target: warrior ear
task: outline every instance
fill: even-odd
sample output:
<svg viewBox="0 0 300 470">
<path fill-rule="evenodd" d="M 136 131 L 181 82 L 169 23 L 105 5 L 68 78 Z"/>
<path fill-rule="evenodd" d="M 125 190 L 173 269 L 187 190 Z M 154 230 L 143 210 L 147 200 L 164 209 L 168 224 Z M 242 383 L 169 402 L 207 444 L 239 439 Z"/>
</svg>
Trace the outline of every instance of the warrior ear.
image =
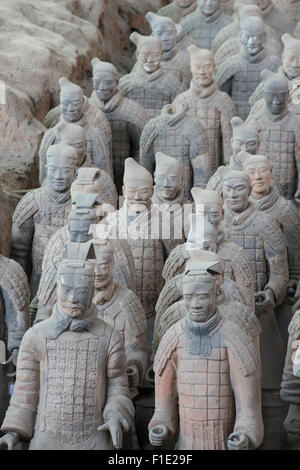
<svg viewBox="0 0 300 470">
<path fill-rule="evenodd" d="M 129 36 L 130 41 L 136 45 L 137 48 L 139 43 L 140 37 L 140 36 L 137 32 L 133 32 L 132 34 L 131 32 L 130 38 Z"/>
<path fill-rule="evenodd" d="M 292 36 L 288 33 L 284 33 L 281 37 L 282 43 L 283 43 L 285 47 L 286 46 L 294 39 L 293 36 Z"/>
<path fill-rule="evenodd" d="M 244 124 L 244 121 L 239 117 L 236 116 L 231 119 L 231 124 L 232 128 L 235 128 L 240 126 Z"/>
<path fill-rule="evenodd" d="M 265 82 L 273 77 L 275 74 L 270 71 L 271 70 L 264 69 L 261 73 L 262 80 Z"/>
</svg>

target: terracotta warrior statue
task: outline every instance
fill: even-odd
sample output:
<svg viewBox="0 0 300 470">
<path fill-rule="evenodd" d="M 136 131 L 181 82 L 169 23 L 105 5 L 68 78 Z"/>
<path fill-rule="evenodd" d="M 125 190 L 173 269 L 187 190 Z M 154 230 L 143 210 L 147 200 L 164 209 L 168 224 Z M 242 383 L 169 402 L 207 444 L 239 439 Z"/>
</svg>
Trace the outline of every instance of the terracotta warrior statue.
<svg viewBox="0 0 300 470">
<path fill-rule="evenodd" d="M 211 168 L 210 147 L 206 132 L 194 113 L 192 114 L 187 107 L 186 103 L 181 103 L 180 100 L 178 102 L 165 106 L 160 115 L 150 120 L 145 127 L 142 134 L 140 144 L 140 163 L 153 174 L 155 170 L 155 156 L 157 152 L 162 152 L 174 158 L 182 163 L 184 167 L 183 181 L 184 197 L 191 200 L 190 191 L 193 186 L 205 186 L 207 174 L 215 170 Z"/>
<path fill-rule="evenodd" d="M 70 188 L 75 176 L 77 153 L 75 149 L 62 143 L 50 146 L 47 151 L 46 160 L 46 181 L 45 185 L 28 193 L 21 199 L 14 212 L 11 241 L 11 257 L 21 265 L 30 279 L 31 297 L 35 296 L 39 283 L 41 272 L 42 260 L 47 244 L 51 237 L 59 228 L 64 226 L 67 221 L 71 206 L 71 197 Z M 33 267 L 30 271 L 30 263 Z"/>
<path fill-rule="evenodd" d="M 10 449 L 22 438 L 30 439 L 29 450 L 102 450 L 122 447 L 122 432 L 130 430 L 134 409 L 129 394 L 124 344 L 120 335 L 101 319 L 97 318 L 97 311 L 92 302 L 94 287 L 94 266 L 88 262 L 66 259 L 59 265 L 58 276 L 58 299 L 50 318 L 33 326 L 25 334 L 20 347 L 15 388 L 1 430 L 5 434 L 0 440 L 0 446 Z"/>
<path fill-rule="evenodd" d="M 297 365 L 298 373 L 295 369 L 296 354 L 299 357 L 300 331 L 300 310 L 297 310 L 292 319 L 288 329 L 289 337 L 287 350 L 284 369 L 282 379 L 280 394 L 281 399 L 288 404 L 288 409 L 284 423 L 284 427 L 289 436 L 290 447 L 294 450 L 299 450 L 300 446 L 300 394 L 299 361 Z"/>
<path fill-rule="evenodd" d="M 162 49 L 162 54 L 161 67 L 174 76 L 176 76 L 183 84 L 184 90 L 189 88 L 191 79 L 192 77 L 189 65 L 189 59 L 187 53 L 179 49 L 176 44 L 177 40 L 177 31 L 176 24 L 172 19 L 165 16 L 160 16 L 152 12 L 149 12 L 144 16 L 150 25 L 152 32 L 152 36 L 157 38 L 161 41 Z"/>
<path fill-rule="evenodd" d="M 212 46 L 212 51 L 214 55 L 217 71 L 221 64 L 228 58 L 238 54 L 241 46 L 240 31 L 240 22 L 250 16 L 260 17 L 263 21 L 263 17 L 261 9 L 255 4 L 255 0 L 252 0 L 252 4 L 246 6 L 242 0 L 236 0 L 235 7 L 236 5 L 236 18 L 234 22 L 229 24 L 218 33 Z M 274 29 L 264 23 L 264 25 L 266 36 L 266 48 L 268 52 L 279 57 L 281 56 L 282 50 L 282 46 L 279 35 Z"/>
<path fill-rule="evenodd" d="M 222 271 L 221 260 L 207 261 L 200 257 L 200 261 L 188 262 L 183 281 L 183 291 L 185 316 L 173 325 L 164 336 L 160 344 L 154 360 L 155 382 L 155 412 L 148 426 L 150 443 L 155 446 L 161 446 L 165 439 L 175 434 L 179 424 L 179 433 L 175 449 L 204 450 L 242 450 L 258 448 L 263 438 L 263 425 L 261 413 L 260 360 L 257 339 L 248 335 L 236 319 L 220 313 L 216 303 L 217 291 L 217 277 Z"/>
<path fill-rule="evenodd" d="M 90 103 L 96 108 L 100 110 L 104 113 L 111 127 L 112 133 L 112 153 L 114 181 L 119 195 L 121 192 L 125 159 L 131 157 L 139 162 L 139 144 L 141 133 L 149 118 L 143 107 L 133 100 L 125 98 L 121 95 L 118 89 L 119 81 L 119 74 L 116 68 L 113 64 L 95 58 L 91 61 L 93 69 L 93 86 L 94 90 L 90 99 Z"/>
<path fill-rule="evenodd" d="M 179 23 L 182 18 L 191 13 L 195 11 L 198 5 L 197 0 L 173 0 L 172 2 L 162 8 L 158 11 L 158 15 L 165 16 L 171 18 L 175 23 Z"/>
<path fill-rule="evenodd" d="M 262 11 L 264 22 L 273 28 L 281 34 L 288 32 L 293 32 L 293 24 L 285 14 L 282 10 L 275 6 L 273 0 L 256 0 L 258 5 Z M 289 0 L 284 0 L 285 2 Z"/>
<path fill-rule="evenodd" d="M 56 284 L 57 271 L 64 254 L 65 243 L 74 242 L 85 244 L 94 237 L 91 230 L 91 226 L 100 222 L 107 213 L 105 213 L 98 194 L 86 194 L 82 193 L 76 195 L 73 199 L 74 205 L 69 215 L 68 222 L 65 226 L 58 230 L 50 239 L 44 254 L 42 268 L 42 273 L 37 296 L 39 300 L 39 306 L 36 318 L 36 322 L 48 317 L 51 313 L 53 307 L 57 299 Z M 135 289 L 135 280 L 134 263 L 130 249 L 126 240 L 121 240 L 113 239 L 112 242 L 116 252 L 114 268 L 114 276 L 115 280 L 126 287 Z"/>
<path fill-rule="evenodd" d="M 190 215 L 192 219 L 186 243 L 177 246 L 166 260 L 162 274 L 166 284 L 162 292 L 160 297 L 163 298 L 163 292 L 167 290 L 167 282 L 180 274 L 184 273 L 186 263 L 189 259 L 189 253 L 190 249 L 206 249 L 217 252 L 223 261 L 225 269 L 225 276 L 236 283 L 240 292 L 240 297 L 238 300 L 250 306 L 254 307 L 254 273 L 251 261 L 243 248 L 232 242 L 226 240 L 220 228 L 222 220 L 222 200 L 220 195 L 216 191 L 203 190 L 199 188 L 193 188 L 192 193 L 195 203 L 195 210 L 196 214 Z M 215 231 L 209 229 L 211 224 Z"/>
<path fill-rule="evenodd" d="M 261 74 L 264 82 L 263 94 L 264 106 L 262 110 L 251 116 L 248 120 L 249 124 L 257 129 L 259 136 L 259 153 L 268 157 L 272 166 L 274 176 L 278 179 L 281 186 L 284 197 L 291 199 L 300 200 L 300 178 L 297 184 L 297 177 L 300 173 L 300 149 L 299 144 L 300 140 L 299 120 L 288 108 L 288 103 L 289 87 L 287 79 L 281 74 L 275 74 L 265 69 Z"/>
<path fill-rule="evenodd" d="M 240 21 L 240 39 L 242 45 L 238 54 L 227 59 L 222 63 L 217 71 L 216 80 L 217 86 L 231 96 L 237 110 L 239 117 L 246 119 L 250 110 L 249 99 L 261 80 L 261 72 L 266 69 L 276 72 L 281 64 L 281 60 L 267 51 L 265 44 L 266 40 L 266 36 L 264 24 L 260 18 L 248 16 Z"/>
<path fill-rule="evenodd" d="M 93 168 L 90 156 L 86 152 L 86 132 L 84 128 L 72 123 L 61 123 L 57 130 L 57 133 L 55 139 L 55 144 L 62 142 L 74 148 L 77 152 L 76 174 L 78 174 L 79 169 L 86 168 L 85 173 L 94 173 L 99 179 L 102 189 L 102 193 L 105 199 L 116 208 L 118 203 L 118 195 L 113 181 L 107 172 L 97 168 Z M 39 169 L 39 176 L 41 186 L 45 178 L 45 163 L 46 155 L 42 158 L 40 158 Z"/>
<path fill-rule="evenodd" d="M 95 290 L 93 299 L 99 318 L 109 325 L 122 336 L 125 346 L 127 365 L 127 372 L 131 399 L 138 394 L 137 388 L 141 382 L 146 368 L 147 360 L 146 321 L 145 313 L 141 304 L 135 293 L 115 281 L 113 273 L 114 267 L 114 259 L 115 251 L 112 241 L 97 239 L 93 239 L 92 243 L 94 248 L 96 257 L 95 261 Z"/>
<path fill-rule="evenodd" d="M 43 138 L 40 149 L 40 160 L 43 160 L 49 146 L 55 142 L 57 131 L 61 123 L 71 123 L 76 124 L 85 129 L 86 133 L 86 141 L 87 143 L 86 152 L 94 166 L 104 170 L 112 177 L 112 135 L 110 126 L 103 112 L 90 105 L 88 99 L 84 96 L 83 91 L 79 86 L 71 82 L 67 78 L 63 77 L 59 79 L 60 90 L 60 106 L 51 110 L 46 117 L 44 124 L 48 129 Z"/>
<path fill-rule="evenodd" d="M 299 92 L 300 70 L 300 40 L 287 33 L 282 35 L 281 40 L 284 46 L 282 57 L 282 66 L 279 67 L 278 72 L 280 74 L 288 80 L 289 88 L 288 109 L 296 115 L 300 115 L 299 106 Z M 264 105 L 263 93 L 264 87 L 264 83 L 262 80 L 261 82 L 254 92 L 249 101 L 252 106 L 250 116 L 263 109 Z"/>
<path fill-rule="evenodd" d="M 239 117 L 236 116 L 231 119 L 232 133 L 231 145 L 232 149 L 232 155 L 229 160 L 229 167 L 233 169 L 239 170 L 243 170 L 243 151 L 249 154 L 256 154 L 259 145 L 258 138 L 258 134 L 255 128 L 247 124 Z M 228 167 L 221 165 L 207 183 L 206 189 L 221 193 L 222 189 L 222 177 L 223 173 Z"/>
<path fill-rule="evenodd" d="M 272 185 L 272 167 L 270 162 L 267 157 L 260 155 L 252 155 L 244 159 L 244 169 L 249 176 L 252 188 L 250 200 L 262 214 L 267 216 L 270 220 L 278 222 L 285 236 L 287 248 L 289 271 L 289 284 L 290 288 L 287 296 L 283 303 L 277 307 L 276 314 L 281 334 L 287 345 L 288 339 L 288 326 L 292 317 L 292 305 L 289 291 L 293 290 L 298 283 L 300 278 L 300 218 L 298 210 L 292 201 L 287 199 L 280 195 L 278 189 Z"/>
<path fill-rule="evenodd" d="M 200 49 L 192 45 L 187 49 L 190 56 L 191 68 L 193 78 L 189 90 L 179 95 L 174 103 L 177 107 L 178 103 L 187 108 L 187 113 L 194 117 L 198 118 L 206 132 L 209 143 L 209 149 L 211 158 L 210 163 L 210 174 L 207 180 L 216 170 L 222 162 L 228 162 L 231 152 L 231 147 L 230 143 L 232 132 L 230 121 L 236 114 L 235 108 L 231 99 L 227 94 L 217 90 L 214 80 L 214 72 L 215 70 L 213 54 L 209 51 L 204 49 Z"/>
<path fill-rule="evenodd" d="M 231 22 L 231 18 L 223 14 L 220 7 L 220 0 L 198 0 L 198 7 L 194 12 L 183 18 L 180 22 L 184 32 L 192 39 L 194 44 L 200 48 L 207 49 L 211 49 L 212 44 L 216 34 Z"/>
<path fill-rule="evenodd" d="M 288 268 L 285 238 L 278 224 L 262 214 L 248 199 L 251 192 L 251 185 L 249 177 L 244 171 L 238 171 L 229 168 L 223 178 L 224 217 L 222 226 L 226 239 L 243 247 L 251 259 L 255 273 L 255 310 L 260 322 L 262 329 L 260 344 L 262 363 L 263 410 L 265 429 L 265 437 L 263 448 L 282 448 L 282 430 L 280 424 L 283 420 L 284 405 L 279 398 L 279 391 L 285 355 L 284 343 L 279 330 L 277 319 L 274 312 L 274 308 L 282 303 L 286 295 L 288 284 Z M 274 431 L 274 419 L 277 423 Z"/>
<path fill-rule="evenodd" d="M 183 91 L 183 84 L 174 76 L 161 67 L 162 53 L 162 46 L 160 40 L 155 37 L 149 37 L 143 36 L 134 31 L 130 36 L 130 41 L 134 43 L 137 48 L 137 57 L 138 65 L 137 70 L 122 77 L 119 82 L 119 90 L 122 96 L 135 101 L 140 104 L 151 118 L 159 115 L 162 108 L 167 104 L 171 104 L 177 95 Z"/>
<path fill-rule="evenodd" d="M 187 200 L 184 197 L 183 177 L 184 169 L 182 162 L 158 151 L 155 156 L 156 162 L 156 167 L 154 177 L 154 181 L 155 185 L 152 199 L 152 203 L 157 205 L 162 215 L 163 220 L 169 220 L 170 228 L 170 239 L 163 238 L 163 243 L 165 251 L 165 258 L 167 258 L 172 250 L 177 245 L 185 241 L 185 213 Z"/>
</svg>

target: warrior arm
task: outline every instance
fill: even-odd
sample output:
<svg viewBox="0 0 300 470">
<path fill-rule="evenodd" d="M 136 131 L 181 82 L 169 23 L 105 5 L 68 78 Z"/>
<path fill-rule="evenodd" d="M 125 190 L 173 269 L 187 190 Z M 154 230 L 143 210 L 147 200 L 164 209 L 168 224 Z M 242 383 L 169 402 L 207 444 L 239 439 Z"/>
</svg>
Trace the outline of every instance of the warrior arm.
<svg viewBox="0 0 300 470">
<path fill-rule="evenodd" d="M 269 278 L 264 290 L 270 289 L 274 295 L 275 305 L 280 305 L 285 297 L 287 290 L 289 278 L 288 269 L 287 253 L 286 248 L 276 253 L 272 256 L 268 256 L 268 250 L 266 250 L 267 257 L 269 265 Z"/>
<path fill-rule="evenodd" d="M 225 95 L 223 98 L 223 105 L 221 111 L 221 117 L 222 139 L 222 144 L 223 152 L 224 164 L 229 164 L 230 159 L 232 155 L 232 149 L 231 144 L 232 132 L 231 119 L 238 114 L 237 113 L 234 105 L 230 97 Z"/>
<path fill-rule="evenodd" d="M 158 425 L 164 424 L 168 430 L 170 438 L 176 433 L 178 422 L 178 400 L 176 362 L 177 364 L 177 353 L 175 349 L 171 355 L 167 362 L 163 371 L 160 375 L 156 373 L 156 363 L 154 363 L 155 379 L 155 412 L 148 426 L 149 430 Z"/>
<path fill-rule="evenodd" d="M 34 430 L 35 418 L 39 400 L 40 376 L 40 365 L 38 349 L 38 343 L 39 339 L 34 329 L 30 328 L 25 334 L 22 341 L 18 357 L 16 380 L 14 390 L 10 402 L 1 430 L 3 432 L 16 432 L 27 438 L 31 438 Z"/>
<path fill-rule="evenodd" d="M 103 412 L 103 417 L 105 422 L 108 422 L 110 418 L 117 418 L 122 424 L 124 430 L 127 431 L 130 429 L 134 412 L 134 408 L 131 400 L 129 397 L 128 380 L 126 372 L 126 365 L 124 344 L 119 334 L 114 331 L 111 335 L 110 345 L 107 358 L 107 368 L 106 372 L 107 380 L 106 403 Z"/>
<path fill-rule="evenodd" d="M 232 387 L 234 392 L 235 400 L 236 416 L 234 429 L 233 433 L 242 433 L 248 437 L 249 441 L 249 449 L 255 449 L 262 443 L 264 431 L 262 417 L 260 379 L 260 373 L 259 369 L 255 370 L 250 374 L 246 376 L 243 374 L 236 359 L 230 350 L 228 350 L 228 354 L 230 365 L 230 374 Z"/>
<path fill-rule="evenodd" d="M 34 232 L 34 222 L 31 216 L 20 228 L 14 221 L 12 226 L 11 245 L 11 257 L 22 266 L 25 272 L 31 248 Z"/>
<path fill-rule="evenodd" d="M 154 121 L 150 120 L 146 125 L 141 135 L 140 142 L 140 164 L 149 171 L 153 174 L 155 167 L 155 157 L 153 145 L 154 140 L 155 136 L 155 126 L 151 123 Z"/>
</svg>

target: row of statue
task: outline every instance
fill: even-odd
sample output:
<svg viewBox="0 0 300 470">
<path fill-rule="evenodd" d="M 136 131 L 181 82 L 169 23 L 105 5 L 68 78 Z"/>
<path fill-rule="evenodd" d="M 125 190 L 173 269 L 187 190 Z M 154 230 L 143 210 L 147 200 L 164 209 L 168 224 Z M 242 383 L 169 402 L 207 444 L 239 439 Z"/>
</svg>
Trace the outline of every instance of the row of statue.
<svg viewBox="0 0 300 470">
<path fill-rule="evenodd" d="M 131 72 L 121 77 L 115 65 L 95 58 L 91 61 L 93 92 L 88 99 L 79 85 L 60 77 L 60 105 L 50 110 L 44 120 L 45 132 L 39 151 L 39 188 L 29 190 L 16 206 L 12 218 L 10 258 L 0 255 L 2 269 L 0 277 L 0 393 L 1 447 L 10 449 L 132 449 L 136 440 L 140 449 L 236 450 L 300 448 L 300 176 L 300 26 L 300 0 L 175 0 L 157 13 L 148 12 L 145 17 L 153 32 L 149 37 L 133 32 L 129 38 L 136 47 L 136 62 Z"/>
</svg>

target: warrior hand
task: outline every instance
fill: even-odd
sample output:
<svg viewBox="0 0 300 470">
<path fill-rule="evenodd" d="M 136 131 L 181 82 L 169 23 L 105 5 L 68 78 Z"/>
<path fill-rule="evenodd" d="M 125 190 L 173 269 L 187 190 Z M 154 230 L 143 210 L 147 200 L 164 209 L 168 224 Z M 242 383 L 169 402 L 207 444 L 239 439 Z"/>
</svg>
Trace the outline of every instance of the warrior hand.
<svg viewBox="0 0 300 470">
<path fill-rule="evenodd" d="M 300 343 L 300 340 L 295 340 L 297 341 L 293 341 L 291 345 L 292 352 L 291 359 L 293 363 L 297 352 L 298 347 Z"/>
<path fill-rule="evenodd" d="M 168 433 L 166 426 L 162 425 L 157 425 L 155 426 L 149 430 L 149 438 L 150 442 L 153 446 L 160 447 L 162 446 L 163 442 L 166 438 Z"/>
<path fill-rule="evenodd" d="M 13 349 L 11 355 L 7 361 L 3 362 L 2 361 L 2 365 L 4 365 L 13 364 L 16 368 L 17 361 L 19 350 L 20 349 Z"/>
<path fill-rule="evenodd" d="M 97 431 L 104 431 L 109 430 L 112 440 L 113 444 L 116 449 L 120 449 L 122 448 L 123 438 L 123 429 L 121 423 L 118 419 L 119 418 L 111 417 L 107 422 L 97 428 Z"/>
<path fill-rule="evenodd" d="M 261 291 L 255 294 L 255 302 L 258 307 L 262 307 L 265 308 L 269 307 L 274 308 L 275 304 L 274 294 L 273 293 L 270 289 L 266 289 L 265 291 Z"/>
<path fill-rule="evenodd" d="M 9 432 L 2 437 L 0 439 L 0 448 L 4 448 L 4 450 L 7 446 L 7 450 L 13 450 L 14 445 L 20 440 L 20 437 L 18 433 L 13 432 Z"/>
<path fill-rule="evenodd" d="M 228 436 L 227 446 L 229 450 L 245 450 L 249 449 L 249 440 L 247 436 L 244 433 L 240 432 L 237 432 L 230 434 L 229 438 Z"/>
<path fill-rule="evenodd" d="M 127 373 L 129 385 L 129 388 L 136 388 L 139 384 L 139 371 L 138 367 L 134 364 L 130 364 L 132 365 L 127 366 Z"/>
</svg>

